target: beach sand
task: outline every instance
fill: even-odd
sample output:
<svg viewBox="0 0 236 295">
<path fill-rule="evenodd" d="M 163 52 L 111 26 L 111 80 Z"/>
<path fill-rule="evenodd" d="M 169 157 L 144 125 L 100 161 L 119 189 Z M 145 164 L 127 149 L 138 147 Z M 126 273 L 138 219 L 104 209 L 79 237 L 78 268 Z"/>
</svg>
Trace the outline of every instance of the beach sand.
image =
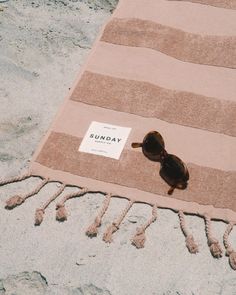
<svg viewBox="0 0 236 295">
<path fill-rule="evenodd" d="M 192 256 L 185 247 L 185 239 L 179 227 L 178 215 L 169 210 L 158 210 L 158 219 L 146 232 L 147 239 L 145 248 L 138 250 L 131 245 L 130 239 L 134 234 L 137 226 L 145 222 L 151 213 L 151 207 L 139 204 L 134 205 L 118 231 L 114 235 L 114 241 L 109 246 L 102 241 L 102 234 L 106 228 L 126 205 L 126 201 L 117 199 L 112 201 L 101 227 L 97 238 L 91 239 L 85 236 L 85 230 L 95 217 L 104 197 L 100 194 L 92 195 L 68 201 L 66 205 L 70 214 L 68 220 L 63 223 L 55 222 L 55 202 L 49 206 L 42 224 L 38 227 L 33 226 L 35 209 L 55 191 L 56 184 L 51 184 L 46 187 L 36 196 L 27 201 L 21 206 L 11 211 L 4 210 L 5 201 L 8 197 L 17 193 L 27 191 L 34 187 L 39 179 L 35 179 L 0 188 L 0 294 L 32 295 L 36 294 L 79 295 L 83 294 L 126 295 L 185 295 L 236 294 L 236 272 L 229 267 L 228 258 L 224 256 L 218 260 L 212 258 L 206 240 L 203 220 L 193 216 L 185 217 L 189 227 L 199 245 L 200 252 Z M 45 133 L 86 58 L 100 28 L 109 17 L 116 4 L 115 0 L 80 1 L 74 0 L 15 0 L 4 1 L 0 0 L 0 158 L 1 162 L 0 171 L 1 178 L 14 176 L 26 170 L 33 153 Z M 222 246 L 222 238 L 226 225 L 221 222 L 213 222 L 213 229 Z M 235 229 L 230 237 L 232 243 L 236 248 L 236 234 Z"/>
</svg>

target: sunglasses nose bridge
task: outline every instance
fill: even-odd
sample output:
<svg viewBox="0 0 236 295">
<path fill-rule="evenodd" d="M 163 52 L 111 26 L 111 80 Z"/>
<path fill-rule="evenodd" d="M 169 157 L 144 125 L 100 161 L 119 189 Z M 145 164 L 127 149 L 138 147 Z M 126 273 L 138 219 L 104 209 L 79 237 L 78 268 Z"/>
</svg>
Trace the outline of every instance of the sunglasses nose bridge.
<svg viewBox="0 0 236 295">
<path fill-rule="evenodd" d="M 167 151 L 163 148 L 163 149 L 160 153 L 160 162 L 162 163 L 168 155 Z"/>
</svg>

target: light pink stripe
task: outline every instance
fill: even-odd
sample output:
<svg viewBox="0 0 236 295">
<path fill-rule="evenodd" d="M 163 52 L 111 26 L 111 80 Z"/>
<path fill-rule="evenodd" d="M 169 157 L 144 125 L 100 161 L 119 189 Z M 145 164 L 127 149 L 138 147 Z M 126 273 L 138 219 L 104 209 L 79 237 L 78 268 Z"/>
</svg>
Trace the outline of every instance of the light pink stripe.
<svg viewBox="0 0 236 295">
<path fill-rule="evenodd" d="M 151 49 L 143 48 L 137 48 L 111 44 L 104 42 L 100 42 L 97 47 L 96 51 L 91 57 L 86 70 L 102 74 L 116 77 L 149 82 L 168 89 L 192 92 L 206 96 L 229 100 L 236 102 L 236 70 L 188 63 L 177 60 L 164 54 Z"/>
</svg>

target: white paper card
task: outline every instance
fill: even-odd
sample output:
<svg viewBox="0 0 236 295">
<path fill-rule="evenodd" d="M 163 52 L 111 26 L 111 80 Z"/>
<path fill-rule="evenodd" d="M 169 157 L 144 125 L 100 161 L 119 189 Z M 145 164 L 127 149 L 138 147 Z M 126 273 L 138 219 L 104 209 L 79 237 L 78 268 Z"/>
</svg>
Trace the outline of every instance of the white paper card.
<svg viewBox="0 0 236 295">
<path fill-rule="evenodd" d="M 80 145 L 79 150 L 80 152 L 84 152 L 103 156 L 113 158 L 118 160 L 119 159 L 128 137 L 131 130 L 131 128 L 124 127 L 98 122 L 92 121 Z"/>
</svg>

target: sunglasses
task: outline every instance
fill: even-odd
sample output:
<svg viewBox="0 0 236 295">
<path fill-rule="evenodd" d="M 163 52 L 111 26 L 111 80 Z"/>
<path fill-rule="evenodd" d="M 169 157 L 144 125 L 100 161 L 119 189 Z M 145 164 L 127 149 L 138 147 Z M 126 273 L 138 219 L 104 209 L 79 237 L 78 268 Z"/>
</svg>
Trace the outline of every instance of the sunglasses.
<svg viewBox="0 0 236 295">
<path fill-rule="evenodd" d="M 168 154 L 165 148 L 165 144 L 163 139 L 160 133 L 156 131 L 150 131 L 144 138 L 142 143 L 131 143 L 133 148 L 141 148 L 144 155 L 151 161 L 160 162 L 161 168 L 159 173 L 162 178 L 170 187 L 167 194 L 171 195 L 175 189 L 186 189 L 188 184 L 189 177 L 189 173 L 187 167 L 180 158 L 172 154 Z"/>
</svg>

